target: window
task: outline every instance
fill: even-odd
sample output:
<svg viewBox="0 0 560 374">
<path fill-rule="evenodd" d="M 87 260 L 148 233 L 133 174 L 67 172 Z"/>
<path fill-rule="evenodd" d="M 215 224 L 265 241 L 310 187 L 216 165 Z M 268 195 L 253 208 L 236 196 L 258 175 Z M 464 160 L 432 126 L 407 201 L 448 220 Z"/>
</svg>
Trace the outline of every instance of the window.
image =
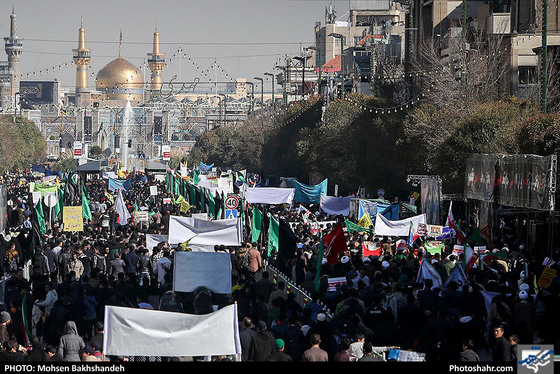
<svg viewBox="0 0 560 374">
<path fill-rule="evenodd" d="M 520 66 L 518 69 L 518 84 L 521 85 L 529 85 L 536 84 L 538 83 L 538 79 L 537 75 L 536 68 L 535 66 Z"/>
</svg>

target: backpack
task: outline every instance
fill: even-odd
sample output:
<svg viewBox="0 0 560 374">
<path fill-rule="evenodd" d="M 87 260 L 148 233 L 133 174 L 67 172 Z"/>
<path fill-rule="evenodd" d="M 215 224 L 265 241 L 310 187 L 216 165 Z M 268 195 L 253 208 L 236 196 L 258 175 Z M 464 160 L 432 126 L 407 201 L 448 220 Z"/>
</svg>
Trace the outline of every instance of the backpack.
<svg viewBox="0 0 560 374">
<path fill-rule="evenodd" d="M 245 270 L 249 270 L 249 253 L 248 251 L 245 255 L 240 257 L 240 267 Z"/>
</svg>

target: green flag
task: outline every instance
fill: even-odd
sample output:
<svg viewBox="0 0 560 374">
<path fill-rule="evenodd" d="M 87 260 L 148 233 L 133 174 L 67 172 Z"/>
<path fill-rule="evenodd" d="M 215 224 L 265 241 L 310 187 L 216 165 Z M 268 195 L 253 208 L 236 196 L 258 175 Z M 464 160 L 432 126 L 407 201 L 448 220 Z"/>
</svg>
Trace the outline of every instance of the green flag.
<svg viewBox="0 0 560 374">
<path fill-rule="evenodd" d="M 43 208 L 43 203 L 41 198 L 35 207 L 35 210 L 39 227 L 39 231 L 42 236 L 46 233 L 46 229 L 44 217 Z"/>
<path fill-rule="evenodd" d="M 193 184 L 188 183 L 187 185 L 189 202 L 192 205 L 196 205 L 196 190 Z"/>
<path fill-rule="evenodd" d="M 243 182 L 241 183 L 246 183 L 246 180 L 245 175 L 246 171 L 237 171 L 236 174 L 236 178 L 237 180 Z"/>
<path fill-rule="evenodd" d="M 253 207 L 253 212 L 252 233 L 252 242 L 258 242 L 259 238 L 261 234 L 262 226 L 262 213 L 255 207 Z"/>
<path fill-rule="evenodd" d="M 427 252 L 433 255 L 437 253 L 441 254 L 445 246 L 445 243 L 441 241 L 427 241 L 425 244 L 425 248 Z"/>
<path fill-rule="evenodd" d="M 200 212 L 202 213 L 206 213 L 205 195 L 205 190 L 206 189 L 202 188 L 200 190 Z"/>
<path fill-rule="evenodd" d="M 469 239 L 476 243 L 481 245 L 484 244 L 482 238 L 481 234 L 478 228 L 475 227 L 474 229 L 468 238 Z"/>
<path fill-rule="evenodd" d="M 84 184 L 82 184 L 82 207 L 83 217 L 88 219 L 91 220 L 92 216 L 89 204 L 90 204 L 89 194 L 88 193 L 86 189 Z"/>
<path fill-rule="evenodd" d="M 194 170 L 193 173 L 193 182 L 195 186 L 199 186 L 198 185 L 200 179 L 199 178 L 199 172 L 198 170 Z"/>
<path fill-rule="evenodd" d="M 318 257 L 315 277 L 314 282 L 315 290 L 318 292 L 320 288 L 320 275 L 324 250 L 324 237 L 321 233 L 321 237 L 320 248 L 318 253 Z"/>
<path fill-rule="evenodd" d="M 372 229 L 363 227 L 349 220 L 345 217 L 345 221 L 347 229 L 350 232 L 367 232 L 373 234 L 374 234 L 374 230 Z"/>
<path fill-rule="evenodd" d="M 63 206 L 64 192 L 64 188 L 62 187 L 58 188 L 57 197 L 58 198 L 57 203 L 53 209 L 54 219 L 56 222 L 58 215 L 62 212 Z"/>
<path fill-rule="evenodd" d="M 270 257 L 271 253 L 273 250 L 278 251 L 279 245 L 279 221 L 275 219 L 272 215 L 269 215 L 270 220 L 268 232 L 268 256 Z"/>
<path fill-rule="evenodd" d="M 216 206 L 213 194 L 212 193 L 210 190 L 207 190 L 208 206 L 208 216 L 211 218 L 215 219 L 216 217 Z"/>
</svg>

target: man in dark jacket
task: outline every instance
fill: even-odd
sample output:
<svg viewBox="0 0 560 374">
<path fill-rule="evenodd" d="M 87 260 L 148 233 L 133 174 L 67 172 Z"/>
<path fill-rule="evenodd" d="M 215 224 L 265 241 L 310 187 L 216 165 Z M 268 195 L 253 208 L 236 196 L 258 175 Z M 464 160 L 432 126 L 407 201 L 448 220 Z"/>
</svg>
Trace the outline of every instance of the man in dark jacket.
<svg viewBox="0 0 560 374">
<path fill-rule="evenodd" d="M 52 247 L 50 245 L 45 247 L 44 254 L 47 259 L 48 268 L 49 272 L 51 275 L 51 279 L 57 279 L 58 269 L 58 258 L 57 254 L 53 251 Z"/>
<path fill-rule="evenodd" d="M 267 330 L 267 324 L 263 321 L 259 321 L 257 324 L 257 333 L 252 339 L 250 348 L 249 353 L 249 361 L 265 361 L 270 355 L 274 353 L 276 349 L 275 344 L 275 339 L 272 333 Z"/>
<path fill-rule="evenodd" d="M 135 279 L 137 274 L 137 270 L 138 262 L 139 257 L 134 248 L 129 248 L 128 250 L 124 252 L 122 258 L 125 264 L 125 272 L 129 280 L 130 279 Z"/>
<path fill-rule="evenodd" d="M 32 267 L 35 268 L 39 269 L 41 275 L 45 275 L 49 274 L 48 267 L 47 259 L 45 255 L 44 254 L 44 250 L 40 247 L 35 248 L 35 252 L 32 257 Z"/>
<path fill-rule="evenodd" d="M 140 255 L 138 258 L 138 267 L 137 269 L 139 277 L 139 286 L 147 285 L 146 286 L 150 284 L 150 278 L 152 271 L 151 263 L 148 249 L 140 249 Z"/>
<path fill-rule="evenodd" d="M 275 341 L 275 345 L 276 351 L 269 356 L 266 360 L 267 361 L 289 362 L 293 361 L 290 355 L 284 353 L 284 349 L 285 345 L 283 340 L 281 339 L 276 339 Z"/>
<path fill-rule="evenodd" d="M 258 333 L 256 327 L 254 326 L 250 317 L 245 317 L 242 322 L 243 328 L 239 333 L 240 337 L 240 341 L 242 352 L 242 361 L 249 361 L 249 353 L 253 337 Z"/>
<path fill-rule="evenodd" d="M 494 327 L 493 333 L 494 337 L 493 344 L 491 345 L 492 349 L 492 362 L 506 362 L 510 361 L 510 348 L 508 340 L 504 336 L 504 327 L 501 325 Z"/>
</svg>

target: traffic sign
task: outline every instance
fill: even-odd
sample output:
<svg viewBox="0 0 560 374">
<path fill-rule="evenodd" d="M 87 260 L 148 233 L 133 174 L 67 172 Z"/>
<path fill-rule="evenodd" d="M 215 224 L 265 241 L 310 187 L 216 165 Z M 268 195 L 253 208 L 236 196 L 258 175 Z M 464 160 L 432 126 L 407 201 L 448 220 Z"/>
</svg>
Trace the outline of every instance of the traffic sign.
<svg viewBox="0 0 560 374">
<path fill-rule="evenodd" d="M 238 211 L 235 209 L 226 209 L 225 212 L 225 217 L 226 219 L 230 219 L 237 218 L 238 214 Z"/>
<path fill-rule="evenodd" d="M 228 209 L 235 209 L 238 207 L 239 203 L 239 198 L 235 195 L 231 195 L 227 197 L 225 201 L 225 207 Z"/>
<path fill-rule="evenodd" d="M 55 207 L 58 201 L 57 197 L 53 194 L 48 194 L 50 195 L 46 195 L 44 201 L 47 206 L 47 207 L 51 208 Z"/>
</svg>

